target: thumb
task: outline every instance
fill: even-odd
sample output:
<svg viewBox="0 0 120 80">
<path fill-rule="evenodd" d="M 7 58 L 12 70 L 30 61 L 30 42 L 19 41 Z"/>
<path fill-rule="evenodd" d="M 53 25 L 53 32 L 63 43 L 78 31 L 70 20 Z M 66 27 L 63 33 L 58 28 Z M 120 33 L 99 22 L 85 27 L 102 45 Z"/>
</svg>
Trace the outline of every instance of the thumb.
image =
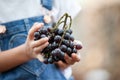
<svg viewBox="0 0 120 80">
<path fill-rule="evenodd" d="M 30 29 L 28 34 L 28 38 L 32 40 L 33 38 L 34 40 L 34 33 L 40 29 L 42 27 L 43 27 L 44 24 L 42 23 L 34 23 L 34 24 L 31 29 Z"/>
</svg>

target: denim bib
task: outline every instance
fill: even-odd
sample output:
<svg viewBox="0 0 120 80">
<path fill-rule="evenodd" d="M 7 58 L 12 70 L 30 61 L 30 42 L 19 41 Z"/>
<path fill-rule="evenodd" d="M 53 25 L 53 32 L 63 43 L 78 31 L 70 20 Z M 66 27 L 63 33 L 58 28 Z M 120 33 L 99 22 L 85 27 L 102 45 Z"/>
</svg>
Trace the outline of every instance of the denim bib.
<svg viewBox="0 0 120 80">
<path fill-rule="evenodd" d="M 36 59 L 32 60 L 31 60 L 25 63 L 10 70 L 2 73 L 0 75 L 0 80 L 66 80 L 64 76 L 58 68 L 53 64 L 47 64 L 47 65 L 41 62 Z M 26 40 L 28 32 L 32 25 L 36 22 L 43 22 L 44 24 L 43 17 L 44 16 L 35 16 L 37 17 L 33 17 L 25 19 L 15 21 L 2 24 L 6 26 L 6 32 L 4 34 L 0 34 L 0 46 L 2 51 L 10 49 L 18 46 L 24 43 Z M 53 9 L 52 8 L 52 0 L 42 0 L 42 3 L 43 7 L 47 8 L 49 10 Z M 45 27 L 49 27 L 51 25 L 49 24 L 45 24 Z M 72 78 L 71 78 L 68 80 L 72 80 Z"/>
</svg>

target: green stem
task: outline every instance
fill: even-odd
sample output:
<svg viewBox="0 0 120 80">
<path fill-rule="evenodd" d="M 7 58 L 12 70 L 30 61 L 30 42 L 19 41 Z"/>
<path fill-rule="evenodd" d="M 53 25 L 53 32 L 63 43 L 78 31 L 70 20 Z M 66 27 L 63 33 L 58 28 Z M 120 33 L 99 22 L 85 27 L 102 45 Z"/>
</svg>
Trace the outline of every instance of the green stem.
<svg viewBox="0 0 120 80">
<path fill-rule="evenodd" d="M 69 16 L 66 12 L 58 21 L 53 29 L 53 31 L 59 27 L 61 23 L 62 24 L 63 22 L 63 27 L 64 33 L 63 34 L 60 42 L 59 45 L 60 46 L 63 40 L 67 30 L 71 28 L 72 20 L 71 16 Z M 70 21 L 68 25 L 67 23 L 68 19 Z"/>
</svg>

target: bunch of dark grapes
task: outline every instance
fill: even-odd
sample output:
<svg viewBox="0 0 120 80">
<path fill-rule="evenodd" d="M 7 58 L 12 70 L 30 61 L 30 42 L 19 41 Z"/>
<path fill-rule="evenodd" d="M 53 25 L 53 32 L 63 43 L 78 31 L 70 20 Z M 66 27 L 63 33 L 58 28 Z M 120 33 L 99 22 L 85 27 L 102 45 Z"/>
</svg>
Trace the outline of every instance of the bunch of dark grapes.
<svg viewBox="0 0 120 80">
<path fill-rule="evenodd" d="M 35 40 L 37 40 L 45 37 L 49 37 L 49 45 L 45 48 L 44 48 L 42 52 L 44 59 L 44 63 L 49 64 L 47 63 L 51 63 L 51 64 L 60 60 L 63 60 L 61 61 L 65 62 L 64 57 L 65 53 L 67 53 L 71 58 L 71 54 L 73 53 L 77 53 L 77 50 L 81 49 L 83 47 L 79 44 L 76 44 L 72 41 L 74 41 L 74 37 L 72 35 L 72 30 L 70 29 L 71 23 L 68 27 L 67 25 L 67 21 L 66 23 L 68 17 L 69 17 L 71 22 L 71 18 L 67 13 L 63 15 L 60 19 L 56 25 L 50 28 L 46 28 L 44 27 L 36 32 L 35 31 L 34 37 L 35 35 Z M 60 29 L 58 24 L 62 24 L 60 23 L 64 23 L 63 27 L 64 28 Z M 65 16 L 65 20 L 64 21 L 60 21 L 64 18 Z"/>
</svg>

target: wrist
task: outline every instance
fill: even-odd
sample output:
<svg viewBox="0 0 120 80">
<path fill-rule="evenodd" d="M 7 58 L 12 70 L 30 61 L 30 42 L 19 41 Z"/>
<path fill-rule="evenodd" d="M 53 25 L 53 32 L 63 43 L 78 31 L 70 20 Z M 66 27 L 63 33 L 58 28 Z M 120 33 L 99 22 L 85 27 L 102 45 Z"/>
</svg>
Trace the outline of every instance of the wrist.
<svg viewBox="0 0 120 80">
<path fill-rule="evenodd" d="M 21 55 L 23 58 L 23 60 L 28 61 L 34 58 L 30 57 L 29 53 L 30 55 L 28 48 L 27 50 L 27 45 L 25 44 L 22 45 L 22 51 L 24 52 L 20 53 L 23 55 Z"/>
</svg>

